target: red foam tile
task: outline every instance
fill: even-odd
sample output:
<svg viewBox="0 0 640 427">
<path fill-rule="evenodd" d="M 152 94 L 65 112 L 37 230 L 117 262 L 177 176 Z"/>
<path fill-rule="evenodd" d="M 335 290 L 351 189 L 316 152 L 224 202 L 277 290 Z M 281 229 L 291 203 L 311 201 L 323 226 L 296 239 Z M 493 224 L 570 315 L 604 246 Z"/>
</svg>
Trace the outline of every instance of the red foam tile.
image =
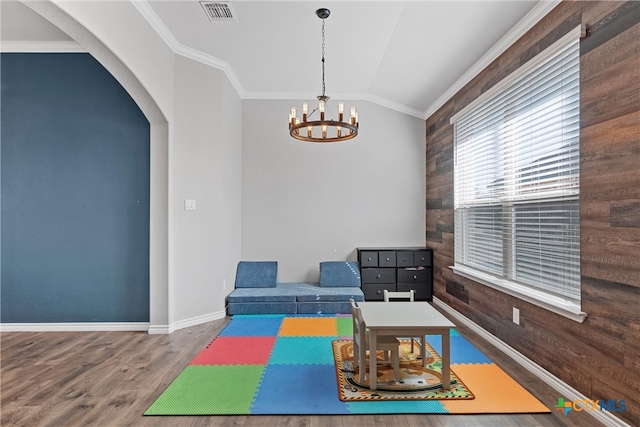
<svg viewBox="0 0 640 427">
<path fill-rule="evenodd" d="M 267 364 L 269 358 L 276 339 L 275 337 L 218 337 L 206 348 L 201 351 L 190 363 L 190 365 L 234 365 L 257 364 Z"/>
</svg>

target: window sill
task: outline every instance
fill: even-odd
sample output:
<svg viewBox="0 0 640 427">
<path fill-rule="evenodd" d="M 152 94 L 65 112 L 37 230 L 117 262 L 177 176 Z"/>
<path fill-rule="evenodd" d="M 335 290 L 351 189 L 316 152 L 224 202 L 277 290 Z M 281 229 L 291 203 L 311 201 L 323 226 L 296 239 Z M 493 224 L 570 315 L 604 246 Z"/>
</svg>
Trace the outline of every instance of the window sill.
<svg viewBox="0 0 640 427">
<path fill-rule="evenodd" d="M 579 304 L 559 297 L 557 297 L 506 281 L 502 279 L 465 267 L 459 266 L 450 266 L 454 273 L 475 281 L 492 288 L 540 307 L 577 322 L 582 323 L 587 318 L 587 313 L 583 312 Z"/>
</svg>

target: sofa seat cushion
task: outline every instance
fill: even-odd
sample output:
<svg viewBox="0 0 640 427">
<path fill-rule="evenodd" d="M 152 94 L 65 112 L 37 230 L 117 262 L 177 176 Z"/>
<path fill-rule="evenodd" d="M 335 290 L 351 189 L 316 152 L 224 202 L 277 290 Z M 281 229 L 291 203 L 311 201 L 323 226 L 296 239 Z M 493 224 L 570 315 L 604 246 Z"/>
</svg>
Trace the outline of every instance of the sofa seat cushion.
<svg viewBox="0 0 640 427">
<path fill-rule="evenodd" d="M 364 301 L 364 295 L 360 288 L 350 287 L 337 287 L 323 288 L 317 284 L 299 283 L 301 284 L 296 284 L 297 289 L 296 298 L 298 302 L 340 301 L 348 301 L 353 298 L 356 301 Z"/>
<path fill-rule="evenodd" d="M 236 289 L 228 295 L 228 303 L 266 302 L 296 302 L 296 289 L 293 287 L 279 285 L 278 286 L 269 288 L 242 288 Z"/>
<path fill-rule="evenodd" d="M 361 283 L 359 265 L 357 262 L 349 261 L 326 261 L 320 263 L 320 287 L 360 287 Z"/>
<path fill-rule="evenodd" d="M 297 314 L 297 307 L 298 303 L 294 301 L 282 301 L 280 302 L 265 302 L 231 303 L 228 304 L 227 313 L 229 315 L 242 315 L 265 314 Z"/>
<path fill-rule="evenodd" d="M 318 302 L 297 302 L 297 314 L 333 314 L 338 313 L 347 314 L 351 314 L 351 305 L 349 301 L 323 301 Z"/>
</svg>

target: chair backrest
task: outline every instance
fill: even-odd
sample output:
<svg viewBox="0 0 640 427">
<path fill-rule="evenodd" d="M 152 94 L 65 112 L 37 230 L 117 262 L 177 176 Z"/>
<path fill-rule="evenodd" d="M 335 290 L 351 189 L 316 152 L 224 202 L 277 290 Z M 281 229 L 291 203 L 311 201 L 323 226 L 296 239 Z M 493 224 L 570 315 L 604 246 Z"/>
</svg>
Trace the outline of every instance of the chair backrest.
<svg viewBox="0 0 640 427">
<path fill-rule="evenodd" d="M 384 292 L 384 301 L 389 303 L 391 299 L 398 299 L 407 300 L 414 303 L 414 299 L 415 291 L 413 290 L 402 292 L 391 292 L 385 289 Z"/>
<path fill-rule="evenodd" d="M 360 308 L 356 306 L 355 300 L 351 299 L 350 298 L 352 316 L 353 320 L 353 328 L 354 340 L 358 340 L 359 343 L 364 343 L 365 338 L 364 335 L 365 331 L 361 313 Z"/>
</svg>

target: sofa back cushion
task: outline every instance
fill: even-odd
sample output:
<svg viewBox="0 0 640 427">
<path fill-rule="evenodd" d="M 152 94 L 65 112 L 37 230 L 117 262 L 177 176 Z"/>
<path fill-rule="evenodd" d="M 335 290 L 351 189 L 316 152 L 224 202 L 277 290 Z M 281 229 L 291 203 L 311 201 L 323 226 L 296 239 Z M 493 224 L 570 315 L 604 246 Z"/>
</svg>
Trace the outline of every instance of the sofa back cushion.
<svg viewBox="0 0 640 427">
<path fill-rule="evenodd" d="M 277 261 L 239 261 L 237 268 L 236 279 L 235 284 L 235 288 L 269 288 L 277 286 Z"/>
<path fill-rule="evenodd" d="M 359 265 L 357 262 L 349 261 L 328 261 L 320 263 L 320 287 L 360 287 L 361 282 L 360 277 Z"/>
</svg>

